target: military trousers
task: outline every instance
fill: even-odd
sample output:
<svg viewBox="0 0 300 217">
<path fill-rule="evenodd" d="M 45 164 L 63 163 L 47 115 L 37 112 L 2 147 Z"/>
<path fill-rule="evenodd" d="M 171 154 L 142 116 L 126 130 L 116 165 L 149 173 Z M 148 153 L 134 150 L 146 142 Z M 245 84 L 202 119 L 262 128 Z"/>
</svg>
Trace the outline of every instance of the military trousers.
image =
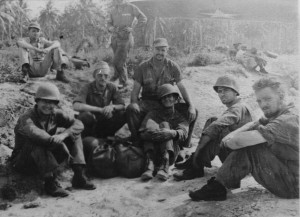
<svg viewBox="0 0 300 217">
<path fill-rule="evenodd" d="M 77 118 L 83 122 L 85 130 L 82 133 L 82 137 L 92 136 L 98 138 L 104 138 L 108 136 L 114 136 L 115 132 L 121 128 L 126 122 L 126 118 L 125 111 L 114 111 L 112 117 L 107 119 L 104 115 L 90 112 L 81 112 Z"/>
<path fill-rule="evenodd" d="M 127 38 L 122 38 L 117 36 L 113 36 L 111 40 L 111 46 L 114 54 L 113 63 L 115 71 L 114 77 L 119 79 L 120 84 L 124 86 L 126 86 L 128 81 L 127 62 L 126 64 L 130 49 L 133 47 L 134 41 L 132 34 L 130 33 Z"/>
<path fill-rule="evenodd" d="M 223 164 L 219 169 L 217 175 L 217 180 L 224 184 L 227 188 L 231 188 L 246 176 L 251 173 L 255 180 L 272 193 L 277 196 L 284 198 L 299 198 L 299 160 L 297 161 L 286 160 L 279 158 L 272 153 L 266 143 L 262 143 L 254 146 L 247 147 L 233 151 L 226 159 Z"/>
<path fill-rule="evenodd" d="M 33 61 L 32 56 L 31 58 L 30 54 L 27 49 L 21 48 L 19 48 L 20 58 L 20 62 L 21 66 L 27 62 L 30 66 L 30 72 L 29 77 L 43 77 L 49 72 L 51 67 L 56 70 L 61 70 L 61 65 L 64 64 L 68 65 L 68 59 L 67 57 L 62 55 L 63 51 L 59 48 L 55 48 L 50 51 L 50 52 L 46 54 L 43 61 Z"/>
<path fill-rule="evenodd" d="M 148 112 L 156 110 L 160 108 L 161 108 L 161 104 L 157 101 L 153 100 L 141 100 L 137 102 L 139 103 L 133 104 L 129 104 L 126 109 L 126 117 L 129 129 L 131 133 L 132 140 L 134 141 L 138 141 L 139 139 L 139 129 L 143 120 Z"/>
<path fill-rule="evenodd" d="M 37 174 L 37 173 L 43 177 L 48 173 L 55 172 L 59 165 L 64 162 L 68 159 L 68 155 L 60 148 L 54 148 L 42 146 L 31 140 L 26 140 L 22 148 L 19 152 L 15 154 L 14 158 L 12 160 L 12 164 L 15 169 L 19 172 L 26 174 Z M 85 165 L 85 159 L 84 157 L 82 140 L 80 135 L 73 138 L 69 137 L 63 141 L 70 152 L 71 158 L 69 163 L 73 165 Z"/>
</svg>

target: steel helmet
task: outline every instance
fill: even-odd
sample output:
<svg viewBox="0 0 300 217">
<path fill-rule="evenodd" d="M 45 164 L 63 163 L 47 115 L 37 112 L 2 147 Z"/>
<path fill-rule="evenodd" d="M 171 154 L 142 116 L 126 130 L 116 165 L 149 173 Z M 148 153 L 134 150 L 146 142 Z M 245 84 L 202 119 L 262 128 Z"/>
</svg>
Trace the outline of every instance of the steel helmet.
<svg viewBox="0 0 300 217">
<path fill-rule="evenodd" d="M 239 96 L 239 87 L 236 81 L 233 76 L 228 75 L 224 75 L 226 76 L 222 76 L 217 79 L 216 83 L 213 87 L 216 92 L 218 91 L 218 87 L 227 87 L 233 89 Z"/>
<path fill-rule="evenodd" d="M 179 94 L 177 90 L 173 85 L 169 84 L 165 84 L 161 85 L 158 89 L 158 93 L 159 99 L 160 99 L 165 96 L 171 94 L 176 94 L 178 99 L 179 95 Z"/>
<path fill-rule="evenodd" d="M 59 90 L 56 85 L 49 83 L 43 83 L 45 84 L 41 84 L 37 89 L 35 96 L 35 100 L 39 99 L 43 99 L 57 101 L 59 102 L 60 100 L 60 94 Z"/>
</svg>

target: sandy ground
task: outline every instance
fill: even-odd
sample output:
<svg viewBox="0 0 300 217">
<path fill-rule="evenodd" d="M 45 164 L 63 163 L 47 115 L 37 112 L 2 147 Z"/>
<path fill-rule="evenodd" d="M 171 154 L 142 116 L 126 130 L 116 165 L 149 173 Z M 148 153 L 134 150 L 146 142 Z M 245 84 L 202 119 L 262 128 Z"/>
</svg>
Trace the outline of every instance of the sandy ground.
<svg viewBox="0 0 300 217">
<path fill-rule="evenodd" d="M 218 216 L 229 217 L 233 216 L 250 217 L 262 216 L 273 217 L 299 216 L 299 200 L 286 200 L 278 198 L 271 194 L 261 186 L 249 175 L 242 182 L 241 188 L 228 193 L 228 200 L 220 202 L 194 202 L 189 199 L 188 192 L 204 185 L 208 179 L 216 173 L 221 164 L 217 157 L 212 163 L 213 167 L 205 170 L 205 177 L 187 181 L 177 182 L 171 177 L 167 182 L 161 182 L 156 179 L 146 182 L 141 182 L 139 178 L 134 179 L 114 178 L 105 180 L 101 179 L 92 179 L 97 186 L 95 191 L 71 191 L 71 195 L 66 198 L 58 199 L 49 197 L 37 190 L 42 184 L 32 178 L 14 178 L 20 180 L 31 179 L 31 184 L 25 181 L 23 187 L 27 187 L 27 194 L 19 194 L 17 200 L 10 202 L 11 206 L 5 211 L 0 211 L 0 216 L 49 217 L 71 217 L 76 216 L 89 217 L 96 216 L 109 217 L 120 216 L 124 217 L 135 216 L 155 217 L 153 216 L 167 217 Z M 199 116 L 196 129 L 194 133 L 193 146 L 188 152 L 194 149 L 205 120 L 211 116 L 219 116 L 226 106 L 222 105 L 212 87 L 218 77 L 227 73 L 236 75 L 241 87 L 241 96 L 254 111 L 255 116 L 259 117 L 261 113 L 256 105 L 251 86 L 256 79 L 262 75 L 246 72 L 233 63 L 222 63 L 221 65 L 202 67 L 189 67 L 184 69 L 185 83 L 199 112 Z M 12 108 L 7 114 L 9 126 L 1 128 L 1 144 L 13 146 L 13 135 L 12 130 L 16 117 L 8 114 L 19 114 L 33 103 L 33 96 L 27 93 L 33 93 L 36 87 L 33 83 L 23 85 L 11 83 L 0 84 L 0 95 L 1 99 L 0 108 Z M 71 85 L 66 85 L 55 81 L 53 74 L 37 82 L 43 82 L 49 80 L 56 83 L 62 92 L 64 100 L 61 106 L 71 112 L 71 102 L 81 86 L 91 79 L 91 73 L 87 71 L 74 71 L 71 76 L 73 81 Z M 291 82 L 288 76 L 292 69 L 297 69 L 297 56 L 284 56 L 274 60 L 270 59 L 267 70 L 272 70 L 272 75 L 284 77 L 290 87 Z M 67 170 L 61 175 L 61 180 L 64 187 L 70 187 L 71 170 Z M 24 209 L 23 205 L 33 200 L 40 206 L 30 209 Z M 3 170 L 0 174 L 0 187 L 7 182 L 7 177 Z M 12 151 L 5 146 L 0 145 L 1 156 Z M 297 93 L 287 99 L 298 103 Z M 177 169 L 171 168 L 171 174 Z M 0 204 L 6 202 L 0 199 Z M 126 95 L 128 103 L 128 92 Z"/>
</svg>

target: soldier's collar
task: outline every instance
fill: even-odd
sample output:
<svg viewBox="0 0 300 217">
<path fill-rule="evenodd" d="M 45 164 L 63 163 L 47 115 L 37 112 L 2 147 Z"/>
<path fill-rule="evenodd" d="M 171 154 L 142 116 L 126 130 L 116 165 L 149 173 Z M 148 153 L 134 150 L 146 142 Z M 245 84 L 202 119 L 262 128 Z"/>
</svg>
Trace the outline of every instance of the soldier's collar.
<svg viewBox="0 0 300 217">
<path fill-rule="evenodd" d="M 149 62 L 150 66 L 152 66 L 153 68 L 154 64 L 154 57 L 152 57 Z M 167 66 L 168 65 L 167 62 L 168 64 L 167 56 L 163 61 L 163 65 Z"/>
</svg>

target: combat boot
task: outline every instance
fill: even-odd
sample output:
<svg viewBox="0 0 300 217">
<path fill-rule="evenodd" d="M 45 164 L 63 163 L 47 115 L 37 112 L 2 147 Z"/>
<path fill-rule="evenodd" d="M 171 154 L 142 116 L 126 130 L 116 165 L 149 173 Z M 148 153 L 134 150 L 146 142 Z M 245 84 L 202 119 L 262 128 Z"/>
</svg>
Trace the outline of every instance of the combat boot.
<svg viewBox="0 0 300 217">
<path fill-rule="evenodd" d="M 153 178 L 153 174 L 155 166 L 154 167 L 153 154 L 148 152 L 146 155 L 146 162 L 147 160 L 146 168 L 145 172 L 141 175 L 141 180 L 143 181 L 147 181 Z"/>
<path fill-rule="evenodd" d="M 30 73 L 31 69 L 30 70 L 30 65 L 27 63 L 26 63 L 22 65 L 22 69 L 21 70 L 22 74 L 21 77 L 20 82 L 25 83 L 28 81 L 28 77 Z"/>
<path fill-rule="evenodd" d="M 193 159 L 194 153 L 193 153 L 186 159 L 175 163 L 175 167 L 178 169 L 186 169 L 192 167 L 193 163 Z"/>
<path fill-rule="evenodd" d="M 219 181 L 215 180 L 215 177 L 212 177 L 211 179 L 206 182 L 208 183 L 201 188 L 201 189 L 195 191 L 191 191 L 190 190 L 189 195 L 193 201 L 198 201 L 202 200 L 207 201 L 219 201 L 226 200 L 227 196 L 227 191 L 225 187 Z"/>
<path fill-rule="evenodd" d="M 69 195 L 69 194 L 66 190 L 62 189 L 62 188 L 59 183 L 56 179 L 55 177 L 47 177 L 49 178 L 45 178 L 44 188 L 47 194 L 53 197 L 65 197 Z"/>
<path fill-rule="evenodd" d="M 70 82 L 68 78 L 66 76 L 63 70 L 57 70 L 56 79 L 56 80 L 61 81 L 65 83 L 69 83 Z"/>
<path fill-rule="evenodd" d="M 92 190 L 96 189 L 96 187 L 93 183 L 89 181 L 85 174 L 84 166 L 82 165 L 73 165 L 74 177 L 73 175 L 72 183 L 72 187 L 77 189 Z"/>
<path fill-rule="evenodd" d="M 161 180 L 164 181 L 166 181 L 169 177 L 169 154 L 166 152 L 163 157 L 162 160 L 161 165 L 157 173 L 156 177 Z"/>
<path fill-rule="evenodd" d="M 184 180 L 189 180 L 201 177 L 205 176 L 204 175 L 204 166 L 200 166 L 202 167 L 195 169 L 192 165 L 191 167 L 186 169 L 182 171 L 180 171 L 174 174 L 173 175 L 175 179 L 175 180 L 179 181 Z"/>
</svg>

